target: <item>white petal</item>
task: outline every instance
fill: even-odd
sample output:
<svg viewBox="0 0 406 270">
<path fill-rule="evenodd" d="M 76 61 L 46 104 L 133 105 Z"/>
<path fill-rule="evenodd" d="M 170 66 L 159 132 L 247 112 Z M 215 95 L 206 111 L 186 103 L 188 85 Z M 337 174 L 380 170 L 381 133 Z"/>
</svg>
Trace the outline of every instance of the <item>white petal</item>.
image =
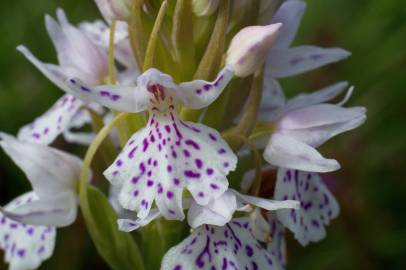
<svg viewBox="0 0 406 270">
<path fill-rule="evenodd" d="M 196 228 L 202 225 L 206 224 L 210 225 L 223 226 L 231 220 L 234 212 L 237 210 L 237 202 L 236 197 L 231 191 L 226 191 L 222 196 L 218 198 L 206 205 L 202 206 L 193 201 L 189 210 L 187 218 L 189 224 L 192 228 Z"/>
<path fill-rule="evenodd" d="M 277 39 L 274 44 L 274 48 L 288 48 L 294 40 L 302 18 L 306 8 L 306 3 L 301 0 L 292 0 L 288 1 L 285 1 L 278 10 L 272 19 L 271 23 L 282 23 L 283 25 L 280 31 L 279 37 Z"/>
<path fill-rule="evenodd" d="M 200 205 L 206 205 L 211 200 L 220 197 L 227 188 L 228 184 L 225 176 L 236 167 L 237 158 L 218 132 L 203 125 L 181 121 L 172 111 L 167 114 L 152 113 L 147 127 L 134 134 L 115 161 L 104 173 L 107 179 L 113 184 L 121 187 L 119 200 L 124 208 L 137 211 L 139 219 L 145 218 L 154 200 L 166 219 L 183 219 L 182 200 L 182 192 L 185 186 Z"/>
<path fill-rule="evenodd" d="M 360 116 L 365 115 L 366 109 L 363 107 L 358 107 L 344 108 L 336 105 L 326 104 L 318 104 L 290 112 L 281 119 L 279 121 L 278 126 L 278 130 L 296 130 L 310 128 L 320 127 L 322 126 L 347 122 L 360 117 Z"/>
<path fill-rule="evenodd" d="M 309 173 L 295 170 L 279 169 L 277 179 L 275 190 L 275 199 L 296 199 L 301 201 L 301 210 L 283 210 L 277 211 L 278 219 L 282 222 L 284 226 L 290 229 L 294 234 L 296 239 L 304 246 L 311 242 L 315 242 L 324 238 L 326 234 L 324 226 L 329 224 L 332 219 L 337 217 L 339 212 L 339 207 L 336 200 L 323 183 L 318 173 Z"/>
<path fill-rule="evenodd" d="M 271 200 L 261 198 L 248 195 L 244 195 L 232 189 L 228 189 L 236 195 L 238 199 L 246 203 L 251 204 L 266 210 L 272 211 L 280 209 L 284 209 L 288 208 L 289 209 L 293 208 L 294 209 L 298 209 L 299 207 L 299 202 L 295 200 L 285 200 L 281 201 Z"/>
<path fill-rule="evenodd" d="M 64 131 L 63 135 L 66 142 L 71 143 L 76 143 L 82 145 L 86 145 L 84 146 L 90 145 L 93 140 L 94 140 L 95 134 L 91 132 L 74 132 L 68 129 L 69 130 Z"/>
<path fill-rule="evenodd" d="M 322 172 L 326 172 L 338 170 L 340 166 L 336 160 L 323 158 L 317 150 L 310 146 L 294 139 L 290 137 L 275 133 L 271 138 L 265 150 L 264 155 L 265 160 L 271 164 L 276 166 L 301 170 L 305 171 Z"/>
<path fill-rule="evenodd" d="M 285 135 L 314 147 L 318 147 L 323 144 L 328 140 L 333 137 L 344 132 L 357 128 L 365 122 L 366 118 L 365 114 L 361 114 L 361 115 L 353 119 L 343 122 L 332 124 L 325 125 L 311 128 L 292 130 L 281 131 L 278 133 Z"/>
<path fill-rule="evenodd" d="M 66 83 L 66 79 L 70 76 L 68 75 L 75 76 L 71 73 L 76 73 L 70 69 L 61 68 L 61 67 L 51 64 L 44 63 L 40 61 L 24 46 L 21 45 L 17 47 L 17 50 L 21 52 L 39 71 L 53 83 L 59 88 L 68 93 L 71 91 Z M 78 74 L 75 75 L 78 76 Z"/>
<path fill-rule="evenodd" d="M 146 110 L 147 106 L 149 102 L 150 94 L 146 89 L 142 87 L 111 85 L 104 85 L 92 87 L 93 86 L 88 85 L 76 78 L 72 78 L 68 80 L 68 84 L 70 87 L 70 92 L 81 99 L 90 102 L 94 102 L 115 110 L 129 112 L 138 112 Z"/>
<path fill-rule="evenodd" d="M 118 223 L 119 229 L 120 231 L 129 232 L 136 230 L 139 228 L 147 225 L 151 222 L 160 217 L 161 217 L 161 212 L 157 209 L 152 209 L 149 213 L 147 217 L 143 219 L 131 220 L 133 219 L 118 219 Z"/>
<path fill-rule="evenodd" d="M 77 214 L 77 204 L 76 195 L 72 192 L 68 192 L 55 193 L 55 195 L 46 197 L 28 202 L 15 207 L 13 210 L 8 211 L 6 210 L 3 214 L 9 218 L 23 224 L 40 225 L 50 225 L 58 227 L 62 227 L 70 225 L 75 221 Z"/>
<path fill-rule="evenodd" d="M 272 78 L 270 74 L 266 71 L 264 78 L 263 92 L 259 111 L 258 118 L 259 121 L 272 122 L 275 118 L 278 112 L 286 103 L 286 99 L 283 91 L 278 81 Z"/>
<path fill-rule="evenodd" d="M 200 109 L 209 106 L 212 102 L 216 100 L 230 81 L 234 75 L 232 70 L 229 66 L 225 66 L 219 73 L 214 81 L 210 82 L 202 80 L 196 80 L 188 82 L 181 83 L 178 89 L 175 90 L 178 97 L 182 102 L 184 106 L 194 109 Z"/>
<path fill-rule="evenodd" d="M 59 135 L 66 130 L 70 123 L 72 119 L 77 113 L 83 104 L 83 102 L 71 95 L 66 94 L 57 101 L 46 113 L 39 117 L 35 119 L 33 123 L 27 125 L 21 128 L 18 133 L 18 139 L 22 141 L 33 142 L 43 144 L 49 144 L 53 142 L 56 138 Z"/>
<path fill-rule="evenodd" d="M 313 105 L 319 104 L 324 102 L 329 101 L 335 98 L 339 95 L 345 90 L 346 90 L 348 86 L 348 82 L 339 82 L 308 94 L 301 94 L 294 97 L 288 101 L 284 110 L 285 112 L 303 108 Z"/>
<path fill-rule="evenodd" d="M 0 144 L 3 149 L 16 164 L 23 170 L 31 184 L 35 192 L 39 197 L 56 195 L 55 193 L 74 190 L 79 177 L 82 165 L 82 161 L 77 157 L 50 147 L 38 144 L 22 142 L 18 141 L 13 137 L 3 133 L 0 135 L 1 139 Z"/>
<path fill-rule="evenodd" d="M 276 268 L 281 270 L 286 268 L 287 259 L 286 250 L 285 231 L 283 226 L 276 217 L 275 213 L 268 213 L 269 224 L 271 231 L 271 242 L 267 244 L 267 249 L 274 259 L 274 261 Z"/>
<path fill-rule="evenodd" d="M 54 250 L 56 231 L 54 227 L 50 226 L 38 226 L 22 224 L 9 219 L 0 213 L 0 248 L 4 250 L 5 260 L 9 265 L 9 269 L 26 270 L 38 268 L 44 260 L 47 260 L 52 254 Z M 15 206 L 24 204 L 28 201 L 36 199 L 36 195 L 31 192 L 18 197 L 5 207 L 8 210 L 13 210 Z"/>
<path fill-rule="evenodd" d="M 254 238 L 249 230 L 249 220 L 244 218 L 239 219 L 234 219 L 223 227 L 205 225 L 198 228 L 187 238 L 178 245 L 170 249 L 164 256 L 161 266 L 161 270 L 179 270 L 200 269 L 204 270 L 221 269 L 267 269 L 271 270 L 275 269 L 273 261 L 271 257 L 266 251 Z"/>
<path fill-rule="evenodd" d="M 81 79 L 89 83 L 94 84 L 101 82 L 108 74 L 108 58 L 105 49 L 100 48 L 96 45 L 80 30 L 71 25 L 67 20 L 63 10 L 59 9 L 58 8 L 57 13 L 59 24 L 49 16 L 45 16 L 45 21 L 48 32 L 56 48 L 59 62 L 62 67 L 69 67 L 78 71 L 82 76 L 77 75 Z"/>
<path fill-rule="evenodd" d="M 323 48 L 312 46 L 300 46 L 288 49 L 273 49 L 268 56 L 267 67 L 274 78 L 282 78 L 300 74 L 310 71 L 331 63 L 337 62 L 350 56 L 350 53 L 340 48 Z"/>
</svg>

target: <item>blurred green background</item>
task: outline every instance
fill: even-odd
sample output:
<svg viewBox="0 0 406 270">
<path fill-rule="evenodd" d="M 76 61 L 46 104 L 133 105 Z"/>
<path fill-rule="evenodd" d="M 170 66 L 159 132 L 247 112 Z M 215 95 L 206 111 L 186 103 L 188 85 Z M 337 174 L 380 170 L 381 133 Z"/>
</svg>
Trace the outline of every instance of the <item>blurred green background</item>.
<svg viewBox="0 0 406 270">
<path fill-rule="evenodd" d="M 322 242 L 303 248 L 289 237 L 288 249 L 289 269 L 406 269 L 406 168 L 406 128 L 405 124 L 406 104 L 406 1 L 398 0 L 308 0 L 308 8 L 296 44 L 312 44 L 342 47 L 352 51 L 353 55 L 349 60 L 307 74 L 283 81 L 288 97 L 304 90 L 309 91 L 339 80 L 349 80 L 357 89 L 349 104 L 366 106 L 368 110 L 368 122 L 357 130 L 333 139 L 320 150 L 327 156 L 337 158 L 342 164 L 343 169 L 330 175 L 333 191 L 337 196 L 342 208 L 341 215 L 328 229 L 328 237 Z M 16 134 L 18 128 L 43 112 L 62 94 L 14 49 L 19 44 L 26 44 L 40 59 L 55 62 L 54 50 L 45 30 L 43 22 L 44 12 L 53 15 L 58 6 L 63 7 L 72 22 L 97 18 L 98 12 L 92 0 L 82 1 L 33 1 L 14 0 L 1 3 L 0 14 L 0 131 Z M 80 218 L 73 226 L 59 230 L 55 255 L 43 264 L 42 269 L 108 269 L 97 255 Z M 0 152 L 0 204 L 4 204 L 29 187 L 23 175 L 4 154 Z M 60 140 L 58 146 L 64 147 L 64 142 Z M 1 262 L 0 269 L 8 269 Z"/>
</svg>

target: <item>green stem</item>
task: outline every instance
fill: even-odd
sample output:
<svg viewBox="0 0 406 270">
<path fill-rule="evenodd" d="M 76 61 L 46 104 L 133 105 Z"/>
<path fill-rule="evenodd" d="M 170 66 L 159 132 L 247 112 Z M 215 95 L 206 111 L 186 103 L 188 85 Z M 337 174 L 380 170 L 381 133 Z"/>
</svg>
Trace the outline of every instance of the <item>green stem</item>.
<svg viewBox="0 0 406 270">
<path fill-rule="evenodd" d="M 130 19 L 128 23 L 129 29 L 129 33 L 130 43 L 134 54 L 135 60 L 139 68 L 143 67 L 143 62 L 145 54 L 146 42 L 146 36 L 144 27 L 142 21 L 142 12 L 143 8 L 144 0 L 132 0 L 131 14 Z"/>
<path fill-rule="evenodd" d="M 229 14 L 229 0 L 221 1 L 215 25 L 209 43 L 196 71 L 194 75 L 195 79 L 209 80 L 214 78 L 221 67 L 225 44 Z M 193 110 L 184 108 L 181 112 L 181 117 L 186 120 L 194 121 L 197 122 L 203 110 Z"/>
<path fill-rule="evenodd" d="M 161 28 L 164 17 L 167 7 L 167 2 L 166 0 L 162 2 L 162 3 L 159 11 L 149 39 L 145 55 L 143 70 L 144 71 L 154 66 L 155 54 L 158 40 L 159 36 L 159 32 Z"/>
<path fill-rule="evenodd" d="M 116 22 L 114 19 L 111 23 L 109 39 L 108 63 L 109 81 L 110 84 L 116 84 L 117 80 L 116 79 L 115 60 L 115 48 L 114 44 L 115 38 Z"/>
<path fill-rule="evenodd" d="M 102 128 L 93 141 L 86 152 L 80 176 L 80 183 L 79 187 L 81 202 L 82 198 L 85 205 L 87 201 L 87 196 L 86 189 L 89 177 L 89 169 L 96 152 L 104 140 L 109 134 L 112 128 L 127 117 L 129 115 L 126 113 L 121 113 L 113 119 L 110 123 Z"/>
<path fill-rule="evenodd" d="M 227 133 L 239 134 L 245 137 L 249 137 L 255 127 L 258 113 L 262 96 L 263 69 L 263 68 L 255 74 L 253 82 L 251 88 L 247 108 L 240 120 L 239 124 L 237 126 Z M 234 143 L 234 142 L 230 144 L 232 149 L 236 152 L 242 147 L 242 143 Z"/>
</svg>

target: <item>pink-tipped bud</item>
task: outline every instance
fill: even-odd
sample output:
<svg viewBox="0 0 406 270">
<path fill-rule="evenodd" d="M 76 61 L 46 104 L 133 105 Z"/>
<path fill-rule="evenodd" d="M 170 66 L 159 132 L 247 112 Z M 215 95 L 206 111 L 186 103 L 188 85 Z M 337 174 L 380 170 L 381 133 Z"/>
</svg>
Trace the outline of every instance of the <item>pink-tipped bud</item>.
<svg viewBox="0 0 406 270">
<path fill-rule="evenodd" d="M 275 40 L 282 25 L 281 23 L 277 23 L 264 26 L 252 26 L 246 27 L 239 31 L 234 37 L 231 42 L 227 52 L 226 64 L 231 66 L 234 70 L 235 75 L 241 77 L 246 77 L 256 72 L 264 62 L 267 54 L 274 41 Z"/>
<path fill-rule="evenodd" d="M 132 0 L 95 0 L 96 4 L 101 12 L 105 19 L 110 20 L 125 20 L 130 16 L 131 4 Z"/>
</svg>

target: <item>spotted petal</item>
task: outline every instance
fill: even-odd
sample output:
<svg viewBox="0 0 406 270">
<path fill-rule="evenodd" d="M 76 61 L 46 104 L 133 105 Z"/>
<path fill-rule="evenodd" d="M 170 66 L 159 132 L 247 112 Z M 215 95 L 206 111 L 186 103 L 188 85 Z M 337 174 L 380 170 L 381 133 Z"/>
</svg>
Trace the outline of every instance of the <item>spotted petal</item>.
<svg viewBox="0 0 406 270">
<path fill-rule="evenodd" d="M 178 245 L 172 248 L 167 252 L 162 261 L 161 270 L 179 270 L 200 269 L 204 270 L 221 269 L 275 269 L 273 261 L 271 257 L 266 251 L 254 238 L 249 230 L 249 220 L 245 218 L 231 220 L 231 222 L 222 227 L 204 225 L 198 228 L 188 237 Z"/>
<path fill-rule="evenodd" d="M 311 242 L 315 242 L 319 241 L 325 237 L 326 233 L 324 226 L 329 224 L 331 220 L 337 217 L 339 213 L 339 207 L 336 200 L 327 188 L 322 181 L 320 174 L 300 171 L 296 170 L 278 169 L 277 181 L 274 195 L 275 199 L 293 199 L 300 200 L 301 206 L 301 210 L 281 210 L 277 211 L 277 216 L 283 225 L 291 230 L 294 234 L 296 239 L 304 246 Z"/>
<path fill-rule="evenodd" d="M 4 250 L 5 261 L 9 264 L 9 269 L 22 270 L 36 269 L 40 266 L 42 262 L 50 257 L 53 252 L 55 243 L 56 231 L 54 227 L 50 226 L 38 226 L 22 224 L 12 220 L 4 216 L 0 212 L 0 248 Z M 9 211 L 13 211 L 15 207 L 23 205 L 28 202 L 37 199 L 36 194 L 29 192 L 17 198 L 8 204 L 5 209 Z"/>
<path fill-rule="evenodd" d="M 68 226 L 76 220 L 77 212 L 77 202 L 76 195 L 71 191 L 57 193 L 52 196 L 42 197 L 44 198 L 28 201 L 22 205 L 17 206 L 11 211 L 4 209 L 2 211 L 5 216 L 20 223 L 36 225 L 50 225 L 60 227 Z"/>
<path fill-rule="evenodd" d="M 217 98 L 222 92 L 234 75 L 231 67 L 225 66 L 217 76 L 215 80 L 211 82 L 206 81 L 202 80 L 196 80 L 189 82 L 185 82 L 180 84 L 178 89 L 175 89 L 178 98 L 182 101 L 184 106 L 194 109 L 200 109 L 206 107 L 216 100 Z"/>
<path fill-rule="evenodd" d="M 283 78 L 307 72 L 332 63 L 337 62 L 350 56 L 350 53 L 340 48 L 323 48 L 312 46 L 300 46 L 288 49 L 275 49 L 271 51 L 268 57 L 267 67 L 274 78 Z"/>
<path fill-rule="evenodd" d="M 287 136 L 276 133 L 272 135 L 263 155 L 265 159 L 272 165 L 280 167 L 289 168 L 307 171 L 320 172 L 326 172 L 338 170 L 340 166 L 336 160 L 324 158 L 316 149 L 304 143 Z"/>
<path fill-rule="evenodd" d="M 285 232 L 284 227 L 280 221 L 279 221 L 274 213 L 268 213 L 268 218 L 270 226 L 271 232 L 271 240 L 269 244 L 268 242 L 267 248 L 268 252 L 273 256 L 276 268 L 281 270 L 286 268 L 287 259 L 286 250 Z"/>
<path fill-rule="evenodd" d="M 32 142 L 43 144 L 49 144 L 53 142 L 57 136 L 66 130 L 70 123 L 72 119 L 79 110 L 83 104 L 83 102 L 71 95 L 66 94 L 62 97 L 43 115 L 34 120 L 34 122 L 21 128 L 18 134 L 18 139 L 23 141 Z"/>
<path fill-rule="evenodd" d="M 82 165 L 82 161 L 77 157 L 50 147 L 34 143 L 22 142 L 9 135 L 2 133 L 0 136 L 1 140 L 0 145 L 10 158 L 23 170 L 31 184 L 36 194 L 40 197 L 53 196 L 58 193 L 68 191 L 73 191 L 78 180 Z"/>
<path fill-rule="evenodd" d="M 67 82 L 70 88 L 69 92 L 85 101 L 98 103 L 99 104 L 115 110 L 129 112 L 138 112 L 146 110 L 147 106 L 149 103 L 150 93 L 143 87 L 112 85 L 91 86 L 86 84 L 78 78 L 70 78 Z"/>
<path fill-rule="evenodd" d="M 208 204 L 210 200 L 215 199 L 222 195 L 227 188 L 228 184 L 226 177 L 229 171 L 234 170 L 236 166 L 237 158 L 228 146 L 222 139 L 218 132 L 203 125 L 181 121 L 172 111 L 166 114 L 160 113 L 152 114 L 146 127 L 134 134 L 116 160 L 104 173 L 107 179 L 113 184 L 121 187 L 119 201 L 125 209 L 138 211 L 138 217 L 142 219 L 146 217 L 154 200 L 166 219 L 183 219 L 182 200 L 182 192 L 185 187 L 190 191 L 196 202 L 202 205 Z"/>
</svg>

